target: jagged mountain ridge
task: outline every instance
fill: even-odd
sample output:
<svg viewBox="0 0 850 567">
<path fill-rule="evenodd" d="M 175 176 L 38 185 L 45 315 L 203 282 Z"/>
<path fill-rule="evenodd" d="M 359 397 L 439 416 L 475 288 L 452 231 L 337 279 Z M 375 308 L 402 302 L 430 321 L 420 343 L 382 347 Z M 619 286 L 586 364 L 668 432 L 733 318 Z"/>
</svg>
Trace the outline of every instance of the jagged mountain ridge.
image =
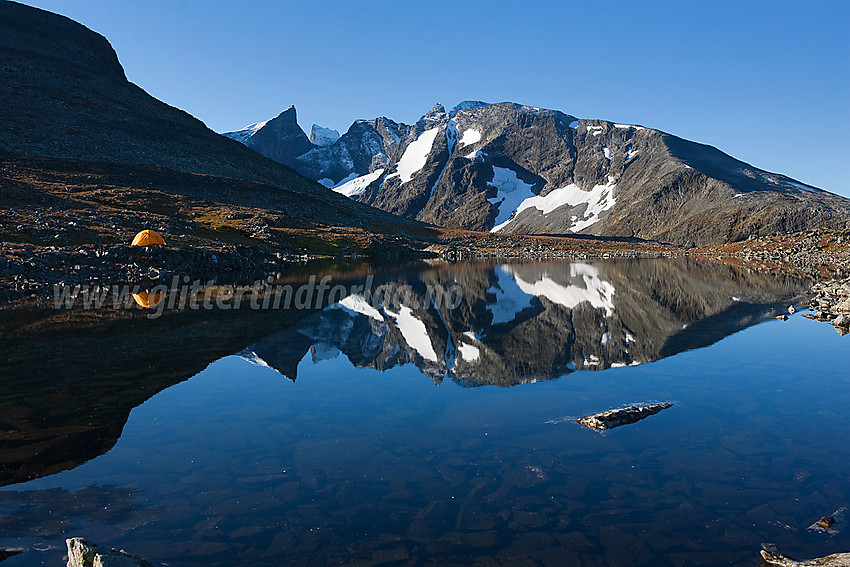
<svg viewBox="0 0 850 567">
<path fill-rule="evenodd" d="M 850 200 L 778 174 L 767 172 L 729 156 L 711 146 L 690 142 L 652 128 L 579 118 L 558 111 L 507 103 L 490 104 L 468 100 L 447 111 L 439 104 L 410 126 L 384 118 L 357 121 L 333 145 L 313 146 L 302 153 L 303 141 L 286 163 L 298 171 L 347 196 L 396 214 L 450 228 L 540 234 L 580 233 L 661 240 L 682 245 L 702 245 L 824 226 L 850 226 Z M 272 148 L 262 140 L 263 128 L 246 137 L 243 131 L 226 134 L 269 156 Z M 307 139 L 297 123 L 294 106 L 274 120 L 287 120 L 286 139 Z"/>
</svg>

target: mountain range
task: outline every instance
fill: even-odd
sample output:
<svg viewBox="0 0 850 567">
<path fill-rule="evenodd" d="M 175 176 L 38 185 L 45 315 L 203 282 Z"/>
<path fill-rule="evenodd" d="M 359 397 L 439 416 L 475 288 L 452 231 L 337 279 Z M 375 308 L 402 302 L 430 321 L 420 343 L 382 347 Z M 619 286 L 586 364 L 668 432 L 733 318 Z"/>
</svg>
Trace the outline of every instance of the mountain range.
<svg viewBox="0 0 850 567">
<path fill-rule="evenodd" d="M 323 135 L 328 130 L 314 125 L 310 139 L 298 125 L 295 106 L 290 106 L 275 118 L 224 134 L 342 194 L 394 214 L 448 228 L 531 234 L 584 234 L 639 238 L 689 246 L 741 240 L 753 235 L 766 235 L 825 227 L 850 227 L 850 200 L 791 178 L 754 167 L 716 149 L 643 126 L 583 119 L 561 112 L 506 102 L 494 104 L 466 100 L 448 111 L 439 103 L 411 126 L 382 117 L 355 121 L 341 137 Z"/>
<path fill-rule="evenodd" d="M 824 227 L 850 228 L 850 200 L 788 177 L 756 168 L 712 148 L 643 126 L 584 119 L 557 111 L 511 103 L 463 102 L 448 111 L 439 103 L 411 126 L 385 117 L 355 121 L 344 134 L 314 124 L 309 136 L 299 127 L 294 106 L 273 119 L 221 136 L 185 112 L 161 102 L 128 80 L 108 40 L 66 17 L 5 0 L 0 3 L 0 157 L 0 229 L 6 241 L 44 245 L 118 241 L 141 225 L 156 226 L 170 235 L 172 242 L 215 247 L 222 243 L 259 244 L 302 252 L 312 247 L 344 252 L 380 249 L 373 236 L 379 234 L 423 248 L 444 234 L 433 227 L 504 233 L 560 235 L 576 234 L 651 240 L 683 246 L 699 246 Z"/>
</svg>

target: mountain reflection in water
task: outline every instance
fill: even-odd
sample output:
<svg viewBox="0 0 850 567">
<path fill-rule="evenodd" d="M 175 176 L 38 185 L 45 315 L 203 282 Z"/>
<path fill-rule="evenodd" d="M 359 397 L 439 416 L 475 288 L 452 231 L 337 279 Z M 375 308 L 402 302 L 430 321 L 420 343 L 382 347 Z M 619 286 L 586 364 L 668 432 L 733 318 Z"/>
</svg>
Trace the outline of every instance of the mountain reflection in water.
<svg viewBox="0 0 850 567">
<path fill-rule="evenodd" d="M 686 260 L 418 265 L 381 271 L 363 266 L 336 272 L 336 281 L 358 286 L 371 274 L 382 301 L 367 301 L 367 294 L 334 297 L 337 303 L 304 310 L 167 311 L 159 319 L 146 319 L 144 311 L 65 311 L 4 309 L 0 333 L 0 546 L 23 551 L 2 562 L 10 566 L 61 565 L 65 537 L 79 536 L 175 567 L 350 564 L 381 565 L 753 565 L 761 542 L 772 541 L 804 558 L 847 549 L 847 532 L 825 539 L 805 528 L 846 503 L 850 428 L 845 417 L 850 391 L 847 347 L 832 329 L 799 316 L 751 328 L 716 344 L 710 343 L 788 309 L 805 286 L 803 282 Z M 575 423 L 575 418 L 623 406 L 672 401 L 669 410 L 602 434 Z M 285 276 L 295 284 L 311 275 L 309 269 Z M 441 304 L 438 290 L 462 289 Z"/>
<path fill-rule="evenodd" d="M 248 347 L 240 355 L 254 363 L 272 367 L 291 380 L 296 380 L 298 364 L 309 351 L 315 363 L 344 354 L 355 366 L 384 370 L 410 362 L 437 384 L 446 378 L 467 385 L 510 385 L 554 378 L 578 370 L 595 370 L 643 364 L 693 348 L 702 347 L 787 309 L 790 301 L 804 290 L 799 281 L 751 273 L 736 268 L 684 261 L 646 261 L 534 263 L 490 266 L 449 266 L 406 275 L 383 284 L 393 290 L 406 286 L 407 293 L 390 293 L 391 305 L 358 293 Z M 462 290 L 460 305 L 437 306 L 427 290 L 438 285 L 445 289 L 458 284 Z"/>
<path fill-rule="evenodd" d="M 801 281 L 749 272 L 739 268 L 682 260 L 525 263 L 505 265 L 446 265 L 375 273 L 375 284 L 394 289 L 409 285 L 407 295 L 374 305 L 361 296 L 350 296 L 322 310 L 171 312 L 151 321 L 140 312 L 7 311 L 0 328 L 0 486 L 65 471 L 108 451 L 117 442 L 131 410 L 160 391 L 194 376 L 214 361 L 236 352 L 256 363 L 269 366 L 295 381 L 298 365 L 309 351 L 316 362 L 343 354 L 356 366 L 384 370 L 410 363 L 436 384 L 447 378 L 463 385 L 510 385 L 554 378 L 578 370 L 595 370 L 646 363 L 689 349 L 705 346 L 784 309 L 805 288 Z M 461 286 L 460 304 L 437 306 L 426 290 Z M 366 277 L 361 269 L 355 279 Z"/>
</svg>

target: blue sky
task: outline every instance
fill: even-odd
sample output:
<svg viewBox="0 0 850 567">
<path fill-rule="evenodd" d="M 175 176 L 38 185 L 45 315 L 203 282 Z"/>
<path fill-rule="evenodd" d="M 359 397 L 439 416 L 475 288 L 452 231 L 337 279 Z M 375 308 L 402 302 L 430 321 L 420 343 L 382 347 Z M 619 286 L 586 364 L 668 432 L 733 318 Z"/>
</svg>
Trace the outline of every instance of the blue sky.
<svg viewBox="0 0 850 567">
<path fill-rule="evenodd" d="M 216 131 L 231 130 L 272 117 L 293 103 L 298 110 L 299 122 L 308 131 L 313 122 L 343 131 L 356 119 L 382 115 L 410 124 L 439 101 L 449 108 L 461 100 L 510 101 L 560 110 L 579 117 L 641 124 L 714 146 L 757 167 L 784 174 L 850 197 L 850 103 L 850 1 L 705 1 L 463 2 L 385 2 L 166 0 L 32 0 L 30 4 L 71 17 L 107 37 L 114 46 L 130 80 L 153 95 L 196 116 Z"/>
</svg>

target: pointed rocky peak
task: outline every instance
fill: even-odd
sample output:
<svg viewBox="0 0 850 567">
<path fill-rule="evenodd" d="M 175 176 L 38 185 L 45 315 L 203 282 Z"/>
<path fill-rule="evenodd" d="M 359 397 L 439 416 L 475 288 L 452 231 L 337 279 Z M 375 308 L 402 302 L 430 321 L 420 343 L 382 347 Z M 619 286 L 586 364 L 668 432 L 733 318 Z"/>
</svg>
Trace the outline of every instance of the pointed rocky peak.
<svg viewBox="0 0 850 567">
<path fill-rule="evenodd" d="M 323 127 L 316 124 L 313 124 L 311 128 L 310 142 L 317 146 L 329 146 L 336 142 L 340 137 L 339 131 L 332 129 Z"/>
<path fill-rule="evenodd" d="M 437 103 L 430 111 L 421 117 L 417 123 L 418 127 L 432 128 L 444 123 L 450 118 L 445 109 L 441 103 Z"/>
<path fill-rule="evenodd" d="M 437 102 L 435 105 L 429 112 L 426 116 L 432 115 L 434 116 L 442 114 L 445 114 L 445 109 L 441 103 Z"/>
<path fill-rule="evenodd" d="M 291 105 L 283 111 L 276 117 L 268 122 L 267 125 L 273 125 L 278 128 L 284 128 L 288 130 L 297 128 L 299 130 L 303 133 L 297 123 L 297 114 L 295 106 Z"/>
<path fill-rule="evenodd" d="M 313 145 L 298 124 L 295 106 L 290 106 L 274 118 L 267 121 L 254 124 L 239 131 L 224 134 L 254 149 L 263 155 L 281 163 L 291 166 L 295 158 L 313 149 Z"/>
</svg>

